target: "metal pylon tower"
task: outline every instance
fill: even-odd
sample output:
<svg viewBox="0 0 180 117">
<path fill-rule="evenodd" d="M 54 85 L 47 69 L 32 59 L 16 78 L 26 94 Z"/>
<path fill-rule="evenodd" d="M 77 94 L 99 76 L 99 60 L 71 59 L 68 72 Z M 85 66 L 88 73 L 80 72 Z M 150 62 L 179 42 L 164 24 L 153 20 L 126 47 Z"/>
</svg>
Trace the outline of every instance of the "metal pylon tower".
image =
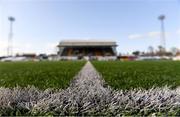
<svg viewBox="0 0 180 117">
<path fill-rule="evenodd" d="M 7 52 L 7 56 L 13 56 L 13 39 L 12 41 L 13 37 L 13 23 L 15 20 L 15 18 L 11 16 L 9 17 L 8 18 L 9 22 L 10 20 L 10 31 L 8 37 L 8 43 Z"/>
</svg>

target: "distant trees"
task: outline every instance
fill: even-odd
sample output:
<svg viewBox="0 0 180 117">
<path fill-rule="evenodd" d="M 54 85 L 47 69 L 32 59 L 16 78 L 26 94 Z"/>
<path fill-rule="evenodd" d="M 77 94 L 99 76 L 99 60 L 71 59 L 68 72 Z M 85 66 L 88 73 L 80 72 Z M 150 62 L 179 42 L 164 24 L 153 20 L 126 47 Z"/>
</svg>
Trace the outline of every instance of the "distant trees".
<svg viewBox="0 0 180 117">
<path fill-rule="evenodd" d="M 179 51 L 179 49 L 175 47 L 172 47 L 170 51 L 171 51 L 171 53 L 175 56 Z"/>
<path fill-rule="evenodd" d="M 149 46 L 147 49 L 147 52 L 143 52 L 142 50 L 142 52 L 137 50 L 131 53 L 135 56 L 140 56 L 138 55 L 147 56 L 173 56 L 180 55 L 180 50 L 176 47 L 172 47 L 168 52 L 163 46 L 159 45 L 156 50 L 153 46 Z"/>
<path fill-rule="evenodd" d="M 166 51 L 164 47 L 160 45 L 158 47 L 158 52 L 157 50 L 156 55 L 161 56 L 165 55 Z"/>
<path fill-rule="evenodd" d="M 154 54 L 154 48 L 151 46 L 149 46 L 148 49 L 148 54 L 151 56 L 155 55 Z"/>
<path fill-rule="evenodd" d="M 140 55 L 140 51 L 136 51 L 132 52 L 133 55 L 138 56 Z"/>
<path fill-rule="evenodd" d="M 154 53 L 154 48 L 151 46 L 149 46 L 148 49 L 149 53 Z"/>
</svg>

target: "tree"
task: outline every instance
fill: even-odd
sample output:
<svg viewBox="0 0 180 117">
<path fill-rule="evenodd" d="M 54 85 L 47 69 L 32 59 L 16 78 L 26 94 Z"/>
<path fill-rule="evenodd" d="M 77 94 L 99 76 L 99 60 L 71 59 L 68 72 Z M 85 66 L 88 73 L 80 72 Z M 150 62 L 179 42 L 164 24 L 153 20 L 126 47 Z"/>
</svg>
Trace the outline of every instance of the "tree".
<svg viewBox="0 0 180 117">
<path fill-rule="evenodd" d="M 179 49 L 175 47 L 172 47 L 171 50 L 171 52 L 174 56 L 178 53 Z"/>
<path fill-rule="evenodd" d="M 164 50 L 164 48 L 160 45 L 158 46 L 159 52 L 163 52 Z"/>
<path fill-rule="evenodd" d="M 158 53 L 161 57 L 161 55 L 165 55 L 166 53 L 165 48 L 163 46 L 159 45 L 158 48 Z"/>
<path fill-rule="evenodd" d="M 152 55 L 154 54 L 154 48 L 151 46 L 149 46 L 148 49 L 149 54 Z"/>
<path fill-rule="evenodd" d="M 133 55 L 138 56 L 140 55 L 140 51 L 136 51 L 132 52 Z"/>
</svg>

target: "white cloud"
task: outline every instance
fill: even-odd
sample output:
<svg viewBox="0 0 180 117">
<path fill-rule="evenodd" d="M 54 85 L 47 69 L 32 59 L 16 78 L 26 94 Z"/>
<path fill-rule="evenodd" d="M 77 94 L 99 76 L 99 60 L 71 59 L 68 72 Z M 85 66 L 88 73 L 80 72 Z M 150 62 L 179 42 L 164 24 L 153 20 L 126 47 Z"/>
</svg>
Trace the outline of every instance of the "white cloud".
<svg viewBox="0 0 180 117">
<path fill-rule="evenodd" d="M 56 42 L 54 43 L 47 43 L 46 45 L 47 49 L 50 49 L 57 48 L 55 47 L 59 44 Z"/>
<path fill-rule="evenodd" d="M 149 32 L 141 34 L 133 34 L 128 36 L 129 39 L 149 39 L 160 38 L 161 32 L 157 31 L 153 31 Z M 169 32 L 165 32 L 165 36 L 169 36 L 171 34 Z M 179 33 L 180 35 L 180 31 L 179 29 Z"/>
<path fill-rule="evenodd" d="M 6 55 L 7 51 L 7 42 L 0 40 L 0 57 L 2 55 Z"/>
<path fill-rule="evenodd" d="M 155 38 L 160 37 L 160 35 L 161 33 L 157 31 L 152 31 L 154 32 L 148 32 L 147 35 L 148 38 Z"/>
<path fill-rule="evenodd" d="M 129 35 L 128 38 L 131 39 L 139 39 L 145 37 L 141 34 L 131 34 L 133 35 Z"/>
<path fill-rule="evenodd" d="M 19 54 L 28 53 L 37 53 L 35 54 L 43 53 L 52 54 L 50 53 L 55 53 L 57 52 L 57 48 L 56 48 L 58 44 L 58 42 L 40 43 L 42 44 L 37 43 L 23 42 L 14 42 L 13 45 L 13 52 L 14 54 L 19 53 Z M 7 44 L 8 46 L 7 42 L 3 41 L 0 40 L 0 56 L 4 56 L 7 55 Z"/>
<path fill-rule="evenodd" d="M 179 35 L 180 35 L 180 29 L 178 29 L 176 33 Z"/>
<path fill-rule="evenodd" d="M 17 43 L 13 43 L 13 52 L 14 54 L 19 53 L 23 53 L 30 52 L 33 48 L 33 46 L 29 43 L 25 43 L 19 42 Z M 7 55 L 7 49 L 8 43 L 6 41 L 2 41 L 1 39 L 0 44 L 0 56 L 4 56 Z"/>
<path fill-rule="evenodd" d="M 57 48 L 58 43 L 56 42 L 52 43 L 47 43 L 45 47 L 46 51 L 48 54 L 52 53 L 56 53 L 57 49 L 56 46 Z"/>
<path fill-rule="evenodd" d="M 14 43 L 13 45 L 13 49 L 14 53 L 27 53 L 32 51 L 33 49 L 33 45 L 29 43 Z"/>
<path fill-rule="evenodd" d="M 3 41 L 0 41 L 0 48 L 2 48 L 7 47 L 7 43 Z"/>
<path fill-rule="evenodd" d="M 44 53 L 50 54 L 54 53 L 53 54 L 57 53 L 58 48 L 57 47 L 57 46 L 59 42 L 60 41 L 53 40 L 55 41 L 50 41 L 44 40 L 44 42 L 43 43 L 37 39 L 37 41 L 32 41 L 30 40 L 34 40 L 36 39 L 31 39 L 29 38 L 25 40 L 20 38 L 16 39 L 17 38 L 13 39 L 13 53 L 14 55 L 18 53 L 18 54 L 29 53 L 33 53 L 37 54 Z M 7 54 L 7 50 L 8 42 L 6 38 L 1 38 L 1 34 L 0 37 L 0 56 L 6 56 Z"/>
</svg>

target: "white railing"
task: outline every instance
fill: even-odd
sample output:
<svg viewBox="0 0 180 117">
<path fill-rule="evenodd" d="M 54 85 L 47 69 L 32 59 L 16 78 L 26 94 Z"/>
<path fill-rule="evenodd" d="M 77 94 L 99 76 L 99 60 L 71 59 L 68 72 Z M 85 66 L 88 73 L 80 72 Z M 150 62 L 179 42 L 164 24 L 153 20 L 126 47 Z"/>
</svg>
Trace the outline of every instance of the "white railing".
<svg viewBox="0 0 180 117">
<path fill-rule="evenodd" d="M 61 56 L 57 59 L 62 60 L 77 60 L 79 58 L 76 56 Z"/>
<path fill-rule="evenodd" d="M 115 56 L 94 56 L 88 57 L 90 56 L 84 56 L 83 59 L 88 60 L 92 59 L 93 60 L 106 61 L 111 60 L 115 60 L 118 58 Z M 61 56 L 57 59 L 60 60 L 78 60 L 78 57 L 76 56 Z"/>
<path fill-rule="evenodd" d="M 99 56 L 98 55 L 97 60 L 102 61 L 115 60 L 118 58 L 115 56 L 103 56 L 105 57 L 101 56 Z"/>
</svg>

